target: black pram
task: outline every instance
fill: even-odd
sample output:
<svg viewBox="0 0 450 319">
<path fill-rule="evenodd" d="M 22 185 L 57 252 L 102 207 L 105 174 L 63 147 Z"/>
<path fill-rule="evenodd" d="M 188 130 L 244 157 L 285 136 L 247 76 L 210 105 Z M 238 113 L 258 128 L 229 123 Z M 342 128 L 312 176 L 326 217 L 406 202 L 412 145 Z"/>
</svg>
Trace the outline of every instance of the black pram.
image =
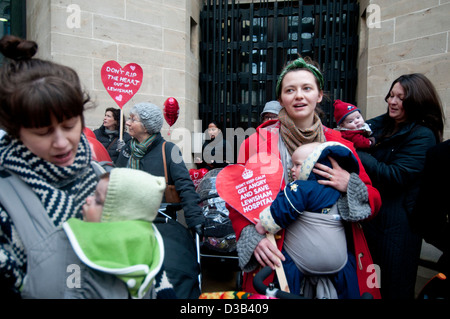
<svg viewBox="0 0 450 319">
<path fill-rule="evenodd" d="M 222 169 L 218 168 L 210 171 L 206 174 L 198 186 L 196 190 L 200 197 L 200 202 L 199 204 L 205 217 L 204 237 L 201 243 L 202 250 L 204 248 L 208 250 L 226 254 L 232 253 L 236 251 L 236 236 L 229 218 L 229 212 L 223 199 L 219 197 L 216 187 L 216 178 L 218 174 Z"/>
<path fill-rule="evenodd" d="M 203 263 L 209 261 L 209 267 L 213 266 L 217 273 L 223 274 L 222 270 L 237 272 L 236 277 L 236 290 L 240 290 L 242 283 L 242 273 L 238 265 L 238 258 L 236 248 L 236 236 L 229 216 L 229 212 L 226 206 L 226 202 L 218 195 L 216 187 L 216 177 L 223 168 L 218 168 L 210 171 L 206 174 L 198 186 L 196 190 L 200 197 L 199 204 L 205 217 L 205 225 L 203 238 L 199 240 L 199 245 L 198 250 Z"/>
</svg>

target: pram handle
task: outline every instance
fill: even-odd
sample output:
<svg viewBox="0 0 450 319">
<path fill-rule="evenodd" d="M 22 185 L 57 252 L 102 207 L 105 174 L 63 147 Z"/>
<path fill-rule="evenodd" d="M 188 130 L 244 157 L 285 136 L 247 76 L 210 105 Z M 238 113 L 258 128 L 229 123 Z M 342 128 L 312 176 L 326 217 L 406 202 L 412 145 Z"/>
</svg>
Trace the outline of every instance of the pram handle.
<svg viewBox="0 0 450 319">
<path fill-rule="evenodd" d="M 198 202 L 199 204 L 204 201 L 215 198 L 220 197 L 217 193 L 213 193 L 213 194 L 208 195 L 204 197 L 200 198 Z"/>
<path fill-rule="evenodd" d="M 263 282 L 273 271 L 271 267 L 266 266 L 260 270 L 255 276 L 253 280 L 253 285 L 256 291 L 260 294 L 281 299 L 305 299 L 304 297 L 297 295 L 285 292 L 281 290 L 274 287 L 270 287 L 266 286 Z"/>
<path fill-rule="evenodd" d="M 182 209 L 182 207 L 181 203 L 161 203 L 158 212 L 161 216 L 175 220 L 177 220 L 177 211 Z"/>
<path fill-rule="evenodd" d="M 160 205 L 160 209 L 174 210 L 178 210 L 182 209 L 182 204 L 180 203 L 168 203 L 162 202 Z"/>
</svg>

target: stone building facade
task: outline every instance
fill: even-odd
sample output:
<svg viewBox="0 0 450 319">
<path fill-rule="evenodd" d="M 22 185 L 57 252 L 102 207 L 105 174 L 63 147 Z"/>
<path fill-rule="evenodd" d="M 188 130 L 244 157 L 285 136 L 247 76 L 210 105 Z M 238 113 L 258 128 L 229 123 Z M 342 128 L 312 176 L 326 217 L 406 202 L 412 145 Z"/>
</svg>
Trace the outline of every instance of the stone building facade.
<svg viewBox="0 0 450 319">
<path fill-rule="evenodd" d="M 360 40 L 360 53 L 358 67 L 358 83 L 357 100 L 359 105 L 365 111 L 367 119 L 386 112 L 386 104 L 384 100 L 392 82 L 400 75 L 410 73 L 423 73 L 431 80 L 440 95 L 447 121 L 445 128 L 444 139 L 450 138 L 450 60 L 449 48 L 450 28 L 450 0 L 431 0 L 427 1 L 415 0 L 401 0 L 397 1 L 381 0 L 360 0 L 361 17 Z"/>
<path fill-rule="evenodd" d="M 149 101 L 161 107 L 168 97 L 175 97 L 180 105 L 180 115 L 172 130 L 178 127 L 182 127 L 192 131 L 194 119 L 198 117 L 198 79 L 199 69 L 198 46 L 198 28 L 197 23 L 201 4 L 201 0 L 89 0 L 38 0 L 27 1 L 27 37 L 39 43 L 39 57 L 52 60 L 73 67 L 78 73 L 85 88 L 97 106 L 86 114 L 86 125 L 93 130 L 101 125 L 105 109 L 109 107 L 117 107 L 114 100 L 109 96 L 101 80 L 100 72 L 104 63 L 110 60 L 115 60 L 123 67 L 129 63 L 138 63 L 143 69 L 144 76 L 138 93 L 123 107 L 125 117 L 134 103 Z M 166 122 L 163 127 L 166 137 L 170 128 Z"/>
<path fill-rule="evenodd" d="M 79 74 L 83 84 L 98 106 L 86 114 L 86 125 L 93 129 L 101 125 L 105 108 L 116 105 L 104 88 L 100 75 L 101 66 L 108 60 L 115 60 L 123 66 L 132 62 L 142 65 L 144 75 L 143 84 L 138 92 L 123 108 L 125 116 L 133 104 L 144 101 L 150 101 L 162 107 L 167 97 L 175 97 L 180 105 L 180 116 L 171 129 L 181 128 L 193 133 L 197 129 L 199 94 L 198 79 L 200 67 L 199 54 L 199 16 L 204 0 L 27 0 L 27 37 L 39 43 L 39 57 L 72 66 Z M 360 0 L 360 47 L 359 51 L 357 102 L 367 119 L 386 112 L 384 98 L 393 80 L 402 74 L 420 72 L 428 76 L 435 85 L 441 97 L 446 115 L 450 117 L 449 58 L 450 17 L 450 0 Z M 169 126 L 165 122 L 162 132 L 166 139 L 176 138 L 175 134 L 170 135 Z M 446 127 L 445 138 L 450 138 L 450 118 Z"/>
</svg>

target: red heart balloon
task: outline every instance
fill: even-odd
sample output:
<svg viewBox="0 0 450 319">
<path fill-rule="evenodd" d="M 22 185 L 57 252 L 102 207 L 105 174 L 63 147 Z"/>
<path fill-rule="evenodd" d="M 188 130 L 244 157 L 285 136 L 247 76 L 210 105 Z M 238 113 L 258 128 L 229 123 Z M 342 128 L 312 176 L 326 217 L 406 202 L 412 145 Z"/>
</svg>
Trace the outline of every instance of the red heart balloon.
<svg viewBox="0 0 450 319">
<path fill-rule="evenodd" d="M 266 153 L 257 153 L 250 158 L 245 165 L 237 164 L 227 166 L 217 175 L 216 182 L 216 186 L 219 196 L 232 207 L 253 223 L 255 218 L 259 218 L 259 213 L 265 208 L 271 205 L 279 191 L 283 180 L 283 169 L 281 161 L 277 156 Z"/>
<path fill-rule="evenodd" d="M 195 187 L 197 188 L 197 187 L 200 183 L 205 175 L 208 173 L 208 169 L 204 168 L 200 168 L 202 169 L 190 169 L 189 171 L 191 180 L 193 181 Z"/>
<path fill-rule="evenodd" d="M 101 79 L 106 90 L 120 108 L 122 108 L 137 92 L 142 84 L 143 74 L 142 68 L 137 63 L 130 63 L 122 68 L 119 63 L 113 60 L 109 60 L 103 65 L 101 71 Z"/>
<path fill-rule="evenodd" d="M 176 99 L 172 97 L 169 97 L 164 103 L 164 116 L 168 124 L 171 126 L 175 123 L 178 118 L 179 114 L 179 107 L 178 103 Z"/>
</svg>

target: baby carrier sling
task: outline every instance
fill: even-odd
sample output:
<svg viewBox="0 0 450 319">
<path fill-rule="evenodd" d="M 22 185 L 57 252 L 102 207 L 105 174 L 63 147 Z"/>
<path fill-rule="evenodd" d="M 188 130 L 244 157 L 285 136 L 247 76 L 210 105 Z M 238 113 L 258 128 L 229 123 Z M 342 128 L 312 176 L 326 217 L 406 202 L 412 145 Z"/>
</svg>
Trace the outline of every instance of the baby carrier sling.
<svg viewBox="0 0 450 319">
<path fill-rule="evenodd" d="M 27 272 L 21 292 L 22 298 L 63 299 L 120 299 L 129 298 L 129 293 L 125 283 L 116 276 L 98 271 L 88 267 L 76 255 L 63 229 L 55 227 L 41 203 L 30 187 L 12 173 L 0 167 L 0 202 L 7 211 L 17 230 L 27 253 Z"/>
</svg>

